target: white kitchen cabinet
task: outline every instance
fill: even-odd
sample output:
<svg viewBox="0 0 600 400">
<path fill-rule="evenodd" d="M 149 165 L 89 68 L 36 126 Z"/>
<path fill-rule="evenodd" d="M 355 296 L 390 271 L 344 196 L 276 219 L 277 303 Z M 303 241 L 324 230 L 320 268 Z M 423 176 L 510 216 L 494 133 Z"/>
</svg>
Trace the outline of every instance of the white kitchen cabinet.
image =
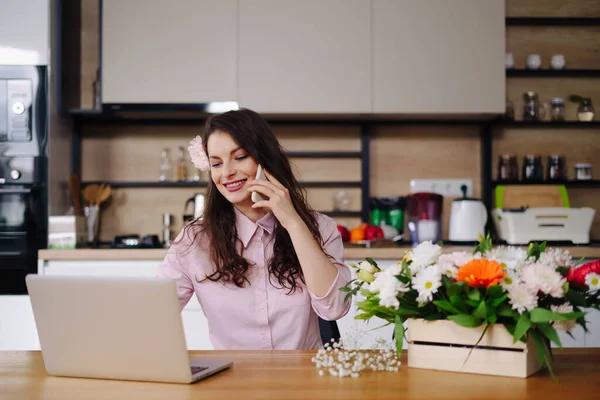
<svg viewBox="0 0 600 400">
<path fill-rule="evenodd" d="M 40 350 L 40 345 L 32 309 L 29 296 L 25 295 L 0 296 L 0 351 L 11 350 Z"/>
<path fill-rule="evenodd" d="M 50 56 L 50 0 L 29 0 L 25 3 L 21 0 L 0 0 L 0 65 L 48 65 Z"/>
<path fill-rule="evenodd" d="M 492 0 L 461 0 L 445 1 L 423 0 L 372 0 L 373 113 L 429 114 L 452 114 L 503 113 L 505 106 L 505 8 L 504 1 Z"/>
<path fill-rule="evenodd" d="M 362 113 L 371 111 L 370 1 L 360 0 L 307 0 L 298 2 L 274 0 L 239 0 L 239 105 L 264 113 Z"/>
<path fill-rule="evenodd" d="M 102 0 L 101 59 L 101 85 L 102 103 L 124 104 L 129 103 L 166 103 L 179 104 L 237 100 L 237 0 L 126 0 Z"/>
</svg>

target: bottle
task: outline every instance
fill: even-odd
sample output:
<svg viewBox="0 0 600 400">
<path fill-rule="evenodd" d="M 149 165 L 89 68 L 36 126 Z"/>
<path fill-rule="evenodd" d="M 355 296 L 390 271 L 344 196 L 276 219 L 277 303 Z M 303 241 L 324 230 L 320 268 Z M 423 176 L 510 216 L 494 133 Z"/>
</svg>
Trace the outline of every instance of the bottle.
<svg viewBox="0 0 600 400">
<path fill-rule="evenodd" d="M 160 166 L 160 176 L 159 180 L 162 181 L 168 181 L 170 177 L 171 165 L 170 158 L 170 154 L 169 156 L 170 151 L 168 148 L 164 148 L 161 153 Z"/>
<path fill-rule="evenodd" d="M 181 182 L 183 182 L 187 181 L 187 166 L 185 156 L 185 150 L 183 146 L 179 146 L 179 155 L 177 163 L 177 180 Z"/>
</svg>

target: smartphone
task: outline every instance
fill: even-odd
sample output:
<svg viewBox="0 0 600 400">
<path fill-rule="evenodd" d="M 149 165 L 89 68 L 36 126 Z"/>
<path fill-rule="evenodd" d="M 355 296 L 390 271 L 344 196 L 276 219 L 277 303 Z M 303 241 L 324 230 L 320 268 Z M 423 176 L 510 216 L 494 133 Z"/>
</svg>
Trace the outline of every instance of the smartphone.
<svg viewBox="0 0 600 400">
<path fill-rule="evenodd" d="M 259 164 L 256 175 L 256 180 L 264 180 L 266 181 L 267 179 L 263 171 L 263 167 Z M 264 197 L 257 192 L 252 192 L 251 198 L 254 203 L 261 201 L 266 200 Z"/>
</svg>

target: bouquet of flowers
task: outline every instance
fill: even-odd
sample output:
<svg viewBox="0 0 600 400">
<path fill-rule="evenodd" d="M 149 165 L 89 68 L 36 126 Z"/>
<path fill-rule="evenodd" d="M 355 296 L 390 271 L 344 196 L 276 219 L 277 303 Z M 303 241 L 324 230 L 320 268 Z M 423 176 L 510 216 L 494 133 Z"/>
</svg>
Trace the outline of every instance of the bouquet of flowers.
<svg viewBox="0 0 600 400">
<path fill-rule="evenodd" d="M 502 324 L 512 336 L 514 341 L 526 341 L 530 335 L 534 340 L 541 365 L 545 364 L 552 374 L 550 341 L 562 348 L 557 330 L 569 332 L 579 323 L 587 333 L 584 308 L 600 309 L 600 261 L 591 262 L 576 268 L 572 265 L 570 253 L 546 247 L 546 243 L 532 243 L 527 250 L 510 246 L 493 247 L 489 236 L 481 238 L 473 252 L 458 252 L 443 254 L 440 246 L 431 242 L 422 243 L 407 253 L 403 259 L 390 268 L 382 271 L 370 257 L 352 267 L 357 269 L 357 277 L 339 290 L 347 292 L 346 300 L 359 294 L 364 298 L 356 303 L 360 313 L 354 318 L 367 321 L 375 316 L 395 325 L 394 336 L 397 352 L 401 351 L 405 334 L 403 323 L 409 318 L 420 318 L 426 320 L 450 320 L 464 327 L 486 326 L 483 334 L 492 324 Z"/>
</svg>

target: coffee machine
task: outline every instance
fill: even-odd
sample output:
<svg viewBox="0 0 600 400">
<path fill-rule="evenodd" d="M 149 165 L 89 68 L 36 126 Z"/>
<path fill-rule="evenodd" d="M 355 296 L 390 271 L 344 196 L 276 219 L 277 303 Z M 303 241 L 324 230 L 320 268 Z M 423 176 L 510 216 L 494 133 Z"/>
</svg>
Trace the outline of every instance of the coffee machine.
<svg viewBox="0 0 600 400">
<path fill-rule="evenodd" d="M 442 220 L 443 196 L 437 193 L 421 192 L 412 193 L 407 196 L 407 212 L 408 228 L 411 238 L 412 243 L 415 245 L 427 241 L 437 242 L 442 240 Z"/>
</svg>

